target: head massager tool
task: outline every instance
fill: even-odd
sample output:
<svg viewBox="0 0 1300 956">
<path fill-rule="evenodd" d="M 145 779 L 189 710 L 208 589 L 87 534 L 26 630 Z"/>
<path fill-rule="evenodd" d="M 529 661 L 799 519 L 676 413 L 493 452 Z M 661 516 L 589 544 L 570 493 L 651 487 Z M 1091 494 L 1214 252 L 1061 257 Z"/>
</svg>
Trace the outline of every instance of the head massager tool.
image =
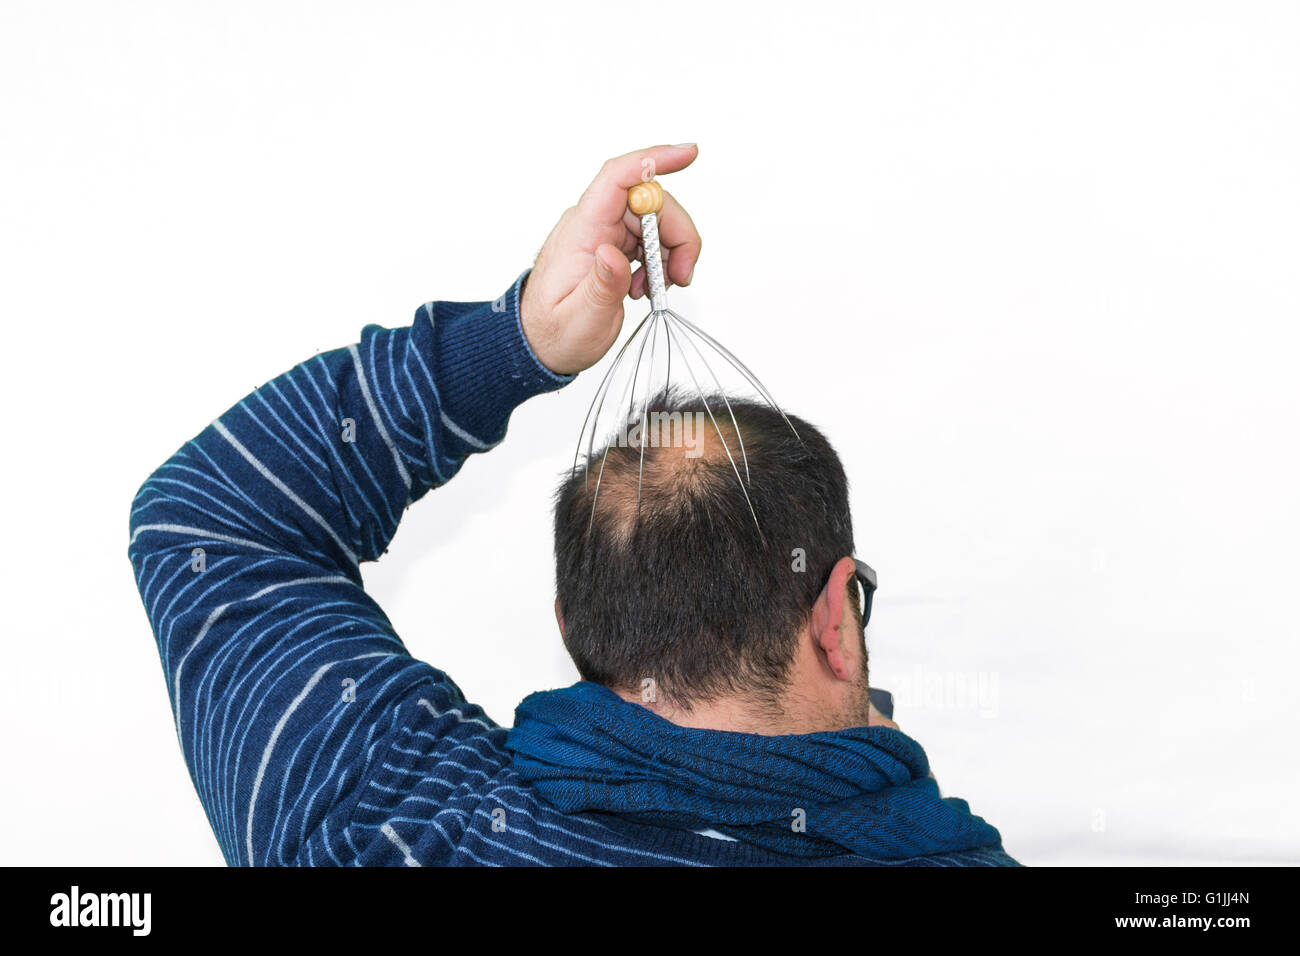
<svg viewBox="0 0 1300 956">
<path fill-rule="evenodd" d="M 643 437 L 649 428 L 649 402 L 657 390 L 653 377 L 657 349 L 664 348 L 666 357 L 665 373 L 657 388 L 666 392 L 671 388 L 674 351 L 678 367 L 686 370 L 689 389 L 700 401 L 727 456 L 756 526 L 759 522 L 747 489 L 751 472 L 740 428 L 722 385 L 705 355 L 708 350 L 724 360 L 779 414 L 797 438 L 798 432 L 769 392 L 745 364 L 707 332 L 667 307 L 665 274 L 657 218 L 663 206 L 664 194 L 660 185 L 651 178 L 628 189 L 628 209 L 640 219 L 642 258 L 651 310 L 634 329 L 605 374 L 588 409 L 575 454 L 574 470 L 581 459 L 589 488 L 597 438 L 610 433 L 609 421 L 601 419 L 618 369 L 635 352 L 635 367 L 614 410 L 628 426 L 639 421 Z M 718 424 L 714 408 L 720 398 L 730 419 L 739 462 Z M 606 443 L 596 475 L 588 531 L 591 525 L 612 440 Z M 637 508 L 639 513 L 646 441 L 640 439 L 640 462 L 638 467 Z M 642 383 L 641 367 L 648 345 L 650 351 L 648 370 Z M 705 386 L 712 381 L 714 403 L 706 397 Z M 697 365 L 707 374 L 702 385 Z"/>
</svg>

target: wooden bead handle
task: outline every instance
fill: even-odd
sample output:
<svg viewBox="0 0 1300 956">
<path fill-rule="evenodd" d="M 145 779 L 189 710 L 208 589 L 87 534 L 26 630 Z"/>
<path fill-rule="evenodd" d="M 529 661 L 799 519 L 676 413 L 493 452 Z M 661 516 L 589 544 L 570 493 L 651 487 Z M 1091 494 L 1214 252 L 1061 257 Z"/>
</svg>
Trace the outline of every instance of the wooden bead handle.
<svg viewBox="0 0 1300 956">
<path fill-rule="evenodd" d="M 653 312 L 666 311 L 666 286 L 658 224 L 658 213 L 663 208 L 664 194 L 662 188 L 657 182 L 652 180 L 639 183 L 628 189 L 627 202 L 629 210 L 640 218 L 644 269 L 646 275 L 647 289 Z"/>
<path fill-rule="evenodd" d="M 628 206 L 633 215 L 642 216 L 659 212 L 663 205 L 663 189 L 654 179 L 634 185 L 628 191 Z"/>
</svg>

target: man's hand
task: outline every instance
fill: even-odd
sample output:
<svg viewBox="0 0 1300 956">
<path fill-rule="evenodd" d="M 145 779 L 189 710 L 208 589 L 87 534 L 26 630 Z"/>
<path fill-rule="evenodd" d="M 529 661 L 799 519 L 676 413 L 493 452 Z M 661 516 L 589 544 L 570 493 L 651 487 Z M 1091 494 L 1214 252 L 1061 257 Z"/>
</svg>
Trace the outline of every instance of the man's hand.
<svg viewBox="0 0 1300 956">
<path fill-rule="evenodd" d="M 868 702 L 868 726 L 882 726 L 891 728 L 897 730 L 901 728 L 891 719 L 883 716 L 873 703 Z"/>
<path fill-rule="evenodd" d="M 520 307 L 523 330 L 531 347 L 542 363 L 557 374 L 572 374 L 593 366 L 617 340 L 623 323 L 623 300 L 628 294 L 637 299 L 647 293 L 644 269 L 632 274 L 631 262 L 640 242 L 640 219 L 627 209 L 627 190 L 649 176 L 675 172 L 688 166 L 698 154 L 696 145 L 656 146 L 608 160 L 576 205 L 566 211 L 548 237 L 526 282 Z M 667 285 L 689 285 L 701 248 L 701 239 L 689 216 L 666 190 L 663 207 L 658 216 Z"/>
</svg>

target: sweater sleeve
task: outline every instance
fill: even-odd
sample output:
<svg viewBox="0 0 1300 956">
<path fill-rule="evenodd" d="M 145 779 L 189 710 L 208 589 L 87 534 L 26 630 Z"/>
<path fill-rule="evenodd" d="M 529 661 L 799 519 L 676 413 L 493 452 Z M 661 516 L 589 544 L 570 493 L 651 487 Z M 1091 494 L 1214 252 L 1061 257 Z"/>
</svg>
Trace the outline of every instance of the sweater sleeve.
<svg viewBox="0 0 1300 956">
<path fill-rule="evenodd" d="M 309 837 L 357 794 L 383 741 L 393 732 L 402 702 L 416 692 L 426 707 L 457 714 L 445 727 L 486 719 L 444 674 L 411 658 L 381 609 L 363 590 L 359 564 L 383 555 L 406 508 L 455 474 L 468 455 L 489 449 L 503 438 L 512 409 L 533 395 L 558 388 L 571 379 L 548 371 L 531 352 L 520 323 L 518 301 L 527 272 L 495 303 L 432 302 L 418 309 L 412 326 L 393 329 L 367 325 L 358 344 L 317 355 L 252 392 L 180 449 L 148 478 L 135 496 L 130 517 L 129 557 L 161 657 L 180 746 L 206 812 L 229 863 L 255 865 L 293 862 Z"/>
</svg>

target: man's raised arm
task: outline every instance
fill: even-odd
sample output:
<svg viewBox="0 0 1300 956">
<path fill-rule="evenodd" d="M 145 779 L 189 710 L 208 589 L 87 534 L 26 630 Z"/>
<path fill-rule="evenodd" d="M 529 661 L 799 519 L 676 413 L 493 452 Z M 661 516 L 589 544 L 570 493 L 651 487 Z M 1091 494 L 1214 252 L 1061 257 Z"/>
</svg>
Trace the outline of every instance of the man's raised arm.
<svg viewBox="0 0 1300 956">
<path fill-rule="evenodd" d="M 558 387 L 602 356 L 621 328 L 623 299 L 634 286 L 628 259 L 637 241 L 615 208 L 647 155 L 666 173 L 692 161 L 694 148 L 658 147 L 612 161 L 551 234 L 534 268 L 495 303 L 434 302 L 419 309 L 412 326 L 394 329 L 367 326 L 358 344 L 316 356 L 254 391 L 190 441 L 148 478 L 133 500 L 129 554 L 164 666 L 178 738 L 196 788 L 227 860 L 232 864 L 339 863 L 360 853 L 349 833 L 342 847 L 329 834 L 344 832 L 361 785 L 398 726 L 401 707 L 418 705 L 434 716 L 432 747 L 467 723 L 494 728 L 444 674 L 410 657 L 381 610 L 362 589 L 359 562 L 377 559 L 388 546 L 406 507 L 455 474 L 467 456 L 501 441 L 512 409 L 530 396 Z M 682 253 L 670 271 L 684 283 L 698 253 L 698 237 L 679 208 L 674 215 Z"/>
<path fill-rule="evenodd" d="M 497 312 L 492 304 L 431 303 L 418 311 L 413 326 L 391 330 L 367 326 L 359 344 L 316 356 L 254 391 L 177 452 L 142 485 L 132 509 L 130 559 L 161 653 L 179 739 L 194 782 L 229 862 L 291 863 L 299 842 L 355 784 L 401 693 L 429 677 L 427 669 L 410 658 L 382 612 L 362 589 L 358 562 L 377 559 L 387 547 L 407 506 L 456 473 L 466 456 L 499 442 L 515 404 L 566 381 L 539 363 L 518 326 L 520 277 Z M 343 766 L 319 795 L 293 792 L 298 785 L 321 783 L 336 760 Z"/>
</svg>

